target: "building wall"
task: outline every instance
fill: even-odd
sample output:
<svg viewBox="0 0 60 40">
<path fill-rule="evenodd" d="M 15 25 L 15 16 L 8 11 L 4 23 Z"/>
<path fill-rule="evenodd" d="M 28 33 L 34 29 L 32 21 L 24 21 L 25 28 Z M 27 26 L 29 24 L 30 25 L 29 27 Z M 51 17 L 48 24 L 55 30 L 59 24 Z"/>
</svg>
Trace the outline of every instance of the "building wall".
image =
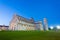
<svg viewBox="0 0 60 40">
<path fill-rule="evenodd" d="M 8 30 L 8 27 L 2 26 L 4 27 L 0 27 L 0 31 L 3 30 Z"/>
<path fill-rule="evenodd" d="M 9 26 L 9 30 L 15 30 L 15 29 L 17 26 L 18 21 L 16 16 L 15 14 L 10 22 Z"/>
<path fill-rule="evenodd" d="M 18 29 L 21 30 L 35 30 L 34 24 L 28 23 L 20 20 L 20 22 L 16 25 L 18 25 Z"/>
<path fill-rule="evenodd" d="M 19 21 L 15 15 L 14 18 L 11 20 L 9 29 L 12 30 L 35 30 L 35 28 L 34 24 L 30 23 L 20 20 Z"/>
</svg>

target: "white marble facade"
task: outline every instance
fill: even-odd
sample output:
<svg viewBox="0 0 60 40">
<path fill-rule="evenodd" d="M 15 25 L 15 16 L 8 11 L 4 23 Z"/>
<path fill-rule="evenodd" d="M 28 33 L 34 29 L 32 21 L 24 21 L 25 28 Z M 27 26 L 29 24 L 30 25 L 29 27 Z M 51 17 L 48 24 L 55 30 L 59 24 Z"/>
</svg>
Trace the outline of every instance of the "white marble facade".
<svg viewBox="0 0 60 40">
<path fill-rule="evenodd" d="M 42 22 L 41 21 L 37 23 L 35 22 L 33 18 L 29 19 L 23 17 L 15 14 L 14 15 L 11 21 L 10 20 L 9 29 L 12 30 L 36 30 L 37 29 L 38 31 L 36 24 L 38 24 L 38 28 L 41 30 L 45 30 L 43 28 Z"/>
</svg>

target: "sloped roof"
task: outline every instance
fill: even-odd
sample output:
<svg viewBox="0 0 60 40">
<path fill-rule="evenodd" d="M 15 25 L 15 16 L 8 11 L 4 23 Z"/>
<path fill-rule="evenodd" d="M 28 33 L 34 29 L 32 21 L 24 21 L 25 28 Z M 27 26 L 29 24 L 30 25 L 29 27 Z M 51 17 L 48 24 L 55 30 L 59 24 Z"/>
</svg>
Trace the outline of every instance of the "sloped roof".
<svg viewBox="0 0 60 40">
<path fill-rule="evenodd" d="M 0 27 L 8 27 L 10 26 L 0 25 Z"/>
<path fill-rule="evenodd" d="M 34 19 L 33 22 L 31 20 L 18 15 L 16 15 L 18 19 L 19 20 L 20 20 L 30 23 L 34 24 Z"/>
</svg>

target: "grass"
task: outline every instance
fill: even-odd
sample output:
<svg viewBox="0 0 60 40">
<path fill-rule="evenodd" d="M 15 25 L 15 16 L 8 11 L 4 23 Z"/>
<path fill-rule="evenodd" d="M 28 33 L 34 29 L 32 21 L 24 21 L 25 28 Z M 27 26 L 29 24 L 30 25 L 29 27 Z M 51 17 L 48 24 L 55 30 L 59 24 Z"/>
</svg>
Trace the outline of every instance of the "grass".
<svg viewBox="0 0 60 40">
<path fill-rule="evenodd" d="M 44 31 L 40 32 L 42 31 L 1 31 L 0 34 L 0 40 L 60 40 L 60 32 L 54 32 L 48 31 L 42 32 Z"/>
</svg>

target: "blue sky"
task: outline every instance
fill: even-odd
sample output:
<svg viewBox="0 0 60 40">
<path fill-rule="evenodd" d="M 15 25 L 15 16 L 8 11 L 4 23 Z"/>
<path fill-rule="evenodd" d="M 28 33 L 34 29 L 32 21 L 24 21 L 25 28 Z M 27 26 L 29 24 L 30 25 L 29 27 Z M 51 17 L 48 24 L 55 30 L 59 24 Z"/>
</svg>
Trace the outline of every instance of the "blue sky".
<svg viewBox="0 0 60 40">
<path fill-rule="evenodd" d="M 48 25 L 60 25 L 60 1 L 58 0 L 0 0 L 0 24 L 4 25 L 2 24 L 9 25 L 9 23 L 12 18 L 14 13 L 15 13 L 24 17 L 28 18 L 32 17 L 36 20 L 34 21 L 42 20 L 43 22 L 43 18 L 46 17 L 48 21 Z"/>
</svg>

